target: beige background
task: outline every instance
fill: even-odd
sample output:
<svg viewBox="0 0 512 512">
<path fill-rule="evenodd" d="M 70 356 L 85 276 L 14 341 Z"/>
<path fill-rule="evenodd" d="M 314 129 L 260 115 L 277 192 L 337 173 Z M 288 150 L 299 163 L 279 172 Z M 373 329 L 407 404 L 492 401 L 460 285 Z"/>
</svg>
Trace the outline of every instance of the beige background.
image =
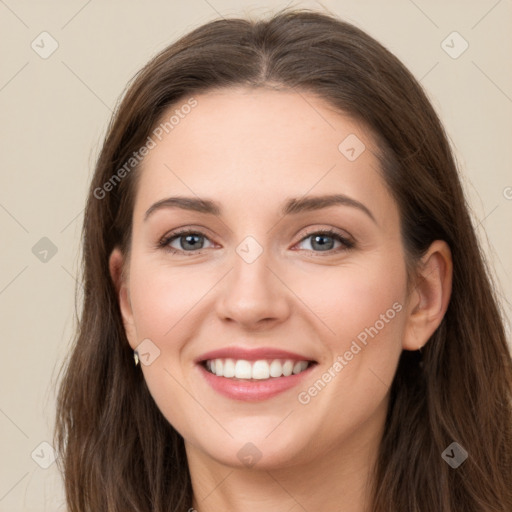
<svg viewBox="0 0 512 512">
<path fill-rule="evenodd" d="M 40 466 L 51 462 L 51 448 L 40 443 L 51 442 L 57 369 L 68 348 L 74 323 L 74 303 L 82 213 L 93 165 L 113 107 L 129 79 L 152 55 L 194 27 L 219 16 L 260 15 L 289 3 L 274 1 L 245 2 L 222 0 L 161 1 L 121 1 L 77 0 L 62 2 L 0 0 L 0 34 L 3 51 L 0 71 L 1 153 L 0 223 L 2 231 L 0 290 L 2 370 L 0 374 L 0 512 L 65 510 L 60 479 L 54 463 L 46 469 Z M 402 0 L 387 1 L 325 0 L 322 5 L 317 2 L 297 2 L 293 5 L 326 9 L 366 30 L 394 52 L 422 82 L 446 126 L 458 158 L 476 224 L 487 254 L 491 256 L 506 314 L 511 318 L 512 276 L 512 169 L 512 95 L 511 42 L 512 1 L 508 0 L 448 1 Z M 456 30 L 470 46 L 456 60 L 446 53 L 440 43 Z M 42 237 L 48 237 L 58 250 L 43 263 L 31 250 Z M 58 49 L 45 60 L 31 48 L 32 41 L 48 50 L 51 42 L 38 36 L 45 30 L 58 42 Z M 463 40 L 451 37 L 447 41 L 456 51 L 462 49 Z"/>
</svg>

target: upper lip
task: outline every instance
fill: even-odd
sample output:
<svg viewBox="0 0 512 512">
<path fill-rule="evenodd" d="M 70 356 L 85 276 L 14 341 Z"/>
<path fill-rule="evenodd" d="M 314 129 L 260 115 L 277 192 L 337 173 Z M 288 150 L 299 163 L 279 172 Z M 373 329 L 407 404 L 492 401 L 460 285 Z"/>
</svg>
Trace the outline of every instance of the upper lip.
<svg viewBox="0 0 512 512">
<path fill-rule="evenodd" d="M 233 346 L 210 351 L 201 355 L 195 359 L 196 364 L 208 360 L 226 358 L 232 358 L 232 359 L 253 361 L 265 359 L 285 359 L 301 361 L 315 361 L 310 357 L 295 353 L 270 347 L 251 348 L 237 347 Z"/>
</svg>

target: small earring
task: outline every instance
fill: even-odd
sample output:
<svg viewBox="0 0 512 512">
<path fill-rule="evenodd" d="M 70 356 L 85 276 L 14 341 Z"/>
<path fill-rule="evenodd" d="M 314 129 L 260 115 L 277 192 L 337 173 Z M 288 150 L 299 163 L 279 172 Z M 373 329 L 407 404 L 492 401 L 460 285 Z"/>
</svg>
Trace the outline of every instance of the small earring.
<svg viewBox="0 0 512 512">
<path fill-rule="evenodd" d="M 135 367 L 136 366 L 139 364 L 139 358 L 138 353 L 135 349 L 134 354 Z"/>
</svg>

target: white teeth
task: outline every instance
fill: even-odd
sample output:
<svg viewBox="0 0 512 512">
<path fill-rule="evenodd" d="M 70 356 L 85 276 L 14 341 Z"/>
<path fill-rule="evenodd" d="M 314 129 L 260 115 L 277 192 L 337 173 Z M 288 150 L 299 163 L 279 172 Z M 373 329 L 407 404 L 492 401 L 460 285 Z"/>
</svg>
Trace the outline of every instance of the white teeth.
<svg viewBox="0 0 512 512">
<path fill-rule="evenodd" d="M 272 377 L 280 377 L 283 373 L 283 367 L 279 361 L 278 360 L 274 360 L 270 365 L 269 370 L 269 375 Z"/>
<path fill-rule="evenodd" d="M 224 362 L 223 375 L 221 375 L 227 378 L 231 378 L 235 376 L 235 361 L 232 359 L 226 359 Z"/>
<path fill-rule="evenodd" d="M 293 368 L 293 361 L 288 360 L 284 362 L 283 369 L 283 375 L 285 376 L 289 376 L 292 374 Z"/>
<path fill-rule="evenodd" d="M 270 368 L 268 363 L 264 360 L 258 360 L 253 363 L 252 368 L 252 379 L 268 379 L 270 375 Z"/>
<path fill-rule="evenodd" d="M 235 377 L 238 378 L 244 379 L 248 379 L 252 378 L 251 364 L 249 361 L 243 360 L 237 360 L 235 366 Z"/>
<path fill-rule="evenodd" d="M 308 363 L 305 361 L 301 361 L 296 363 L 295 364 L 293 367 L 293 374 L 297 374 L 301 372 L 306 369 Z"/>
<path fill-rule="evenodd" d="M 206 361 L 206 367 L 212 373 L 220 377 L 243 379 L 249 379 L 264 380 L 270 377 L 279 377 L 283 376 L 287 377 L 291 375 L 300 373 L 310 366 L 308 361 L 279 360 L 280 359 L 270 360 L 259 360 L 253 361 L 228 359 L 216 359 Z"/>
</svg>

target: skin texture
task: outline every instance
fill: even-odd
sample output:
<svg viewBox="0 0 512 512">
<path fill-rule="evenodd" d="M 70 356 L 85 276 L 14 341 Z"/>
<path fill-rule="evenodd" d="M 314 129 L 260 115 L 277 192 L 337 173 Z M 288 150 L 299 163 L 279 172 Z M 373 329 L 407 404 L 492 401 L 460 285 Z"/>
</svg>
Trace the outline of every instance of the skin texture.
<svg viewBox="0 0 512 512">
<path fill-rule="evenodd" d="M 196 95 L 197 105 L 145 158 L 135 201 L 131 251 L 128 259 L 116 248 L 110 258 L 110 270 L 118 292 L 127 337 L 132 349 L 148 338 L 161 352 L 149 366 L 140 366 L 152 396 L 165 417 L 184 438 L 195 497 L 193 506 L 200 512 L 224 510 L 264 511 L 316 510 L 358 512 L 366 510 L 368 483 L 385 422 L 390 387 L 402 349 L 415 350 L 423 346 L 442 320 L 450 296 L 452 264 L 449 250 L 445 242 L 434 242 L 418 268 L 418 278 L 408 295 L 406 268 L 400 232 L 399 211 L 380 174 L 375 144 L 368 130 L 311 94 L 267 89 L 231 89 Z M 228 399 L 209 388 L 193 360 L 205 352 L 233 345 L 247 347 L 274 347 L 307 355 L 319 363 L 302 384 L 264 402 L 245 402 Z M 360 209 L 346 205 L 282 216 L 280 210 L 286 199 L 337 193 L 344 194 L 366 205 L 376 221 Z M 359 334 L 382 318 L 388 320 L 351 360 L 305 405 L 298 400 L 299 393 L 309 389 L 350 347 Z M 220 216 L 172 208 L 157 209 L 144 221 L 149 206 L 170 196 L 187 196 L 213 199 L 222 205 Z M 172 254 L 157 245 L 164 236 L 182 226 L 206 236 L 197 240 L 195 254 L 184 238 L 175 238 L 171 246 L 191 254 Z M 247 236 L 253 237 L 264 252 L 249 265 L 235 250 Z M 337 147 L 350 134 L 355 134 L 367 148 L 352 162 Z M 311 235 L 332 228 L 355 243 L 350 249 L 335 238 L 326 238 L 327 250 L 322 250 Z M 236 454 L 248 442 L 256 446 L 262 457 L 250 468 Z M 394 306 L 401 309 L 391 320 L 385 313 Z"/>
</svg>

